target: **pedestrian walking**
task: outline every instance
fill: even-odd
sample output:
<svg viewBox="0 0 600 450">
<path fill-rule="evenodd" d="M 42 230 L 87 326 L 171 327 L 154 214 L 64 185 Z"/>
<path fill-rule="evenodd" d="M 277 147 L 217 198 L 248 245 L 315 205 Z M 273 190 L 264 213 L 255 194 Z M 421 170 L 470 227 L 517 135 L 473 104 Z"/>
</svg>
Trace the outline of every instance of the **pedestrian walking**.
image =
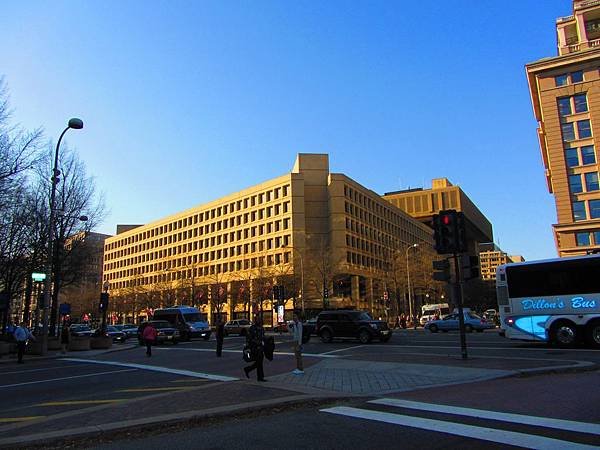
<svg viewBox="0 0 600 450">
<path fill-rule="evenodd" d="M 244 367 L 244 372 L 247 378 L 250 378 L 249 373 L 253 370 L 257 369 L 257 381 L 262 382 L 268 381 L 264 377 L 264 370 L 263 366 L 264 354 L 264 330 L 261 317 L 257 316 L 253 324 L 248 330 L 247 337 L 246 335 L 247 344 L 250 348 L 251 354 L 255 361 L 251 365 Z"/>
<path fill-rule="evenodd" d="M 405 314 L 403 312 L 400 317 L 400 324 L 403 330 L 407 328 L 407 319 Z"/>
<path fill-rule="evenodd" d="M 152 323 L 148 323 L 144 329 L 142 334 L 144 341 L 146 345 L 146 355 L 151 358 L 152 353 L 151 348 L 154 344 L 157 336 L 157 332 L 155 328 Z"/>
<path fill-rule="evenodd" d="M 297 312 L 293 313 L 293 348 L 296 361 L 296 368 L 293 372 L 293 374 L 298 375 L 304 374 L 302 356 L 302 346 L 303 326 L 301 321 Z"/>
<path fill-rule="evenodd" d="M 224 322 L 222 319 L 221 315 L 219 315 L 218 318 L 216 330 L 216 339 L 217 345 L 216 350 L 216 354 L 217 358 L 222 356 L 222 351 L 224 336 Z"/>
<path fill-rule="evenodd" d="M 70 334 L 69 326 L 68 325 L 66 320 L 64 320 L 63 323 L 61 331 L 60 339 L 61 345 L 61 354 L 65 354 L 67 350 L 70 338 L 69 334 Z"/>
<path fill-rule="evenodd" d="M 14 336 L 17 343 L 18 361 L 16 362 L 23 364 L 23 357 L 28 340 L 30 339 L 34 341 L 36 340 L 32 333 L 27 327 L 25 322 L 22 322 L 21 325 L 16 328 L 14 332 Z"/>
</svg>

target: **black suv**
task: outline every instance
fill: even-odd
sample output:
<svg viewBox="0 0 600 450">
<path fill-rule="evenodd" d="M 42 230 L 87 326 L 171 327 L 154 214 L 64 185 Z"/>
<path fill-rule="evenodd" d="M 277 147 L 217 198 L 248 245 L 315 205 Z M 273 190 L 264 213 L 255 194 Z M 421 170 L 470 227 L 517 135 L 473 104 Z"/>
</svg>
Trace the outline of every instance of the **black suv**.
<svg viewBox="0 0 600 450">
<path fill-rule="evenodd" d="M 366 344 L 375 338 L 383 342 L 387 342 L 391 339 L 392 332 L 389 328 L 387 322 L 373 319 L 368 313 L 354 310 L 338 310 L 334 311 L 323 311 L 317 317 L 317 321 L 316 334 L 318 334 L 323 342 L 330 342 L 335 338 L 358 338 L 362 344 Z"/>
</svg>

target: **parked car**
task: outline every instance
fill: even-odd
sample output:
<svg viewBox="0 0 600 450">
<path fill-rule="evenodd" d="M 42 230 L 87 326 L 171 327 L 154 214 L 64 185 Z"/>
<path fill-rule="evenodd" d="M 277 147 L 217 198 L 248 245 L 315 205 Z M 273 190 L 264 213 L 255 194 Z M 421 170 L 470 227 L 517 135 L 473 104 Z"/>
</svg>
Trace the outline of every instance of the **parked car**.
<svg viewBox="0 0 600 450">
<path fill-rule="evenodd" d="M 382 342 L 387 342 L 391 339 L 392 332 L 385 321 L 375 320 L 366 312 L 351 310 L 337 310 L 333 311 L 322 311 L 317 317 L 317 333 L 323 342 L 330 342 L 335 338 L 358 338 L 362 344 L 368 344 L 373 339 L 378 339 Z"/>
<path fill-rule="evenodd" d="M 227 322 L 224 326 L 224 331 L 226 336 L 230 334 L 237 334 L 241 336 L 245 336 L 247 332 L 251 325 L 250 321 L 246 319 L 239 319 L 235 320 L 231 320 Z"/>
<path fill-rule="evenodd" d="M 169 342 L 175 345 L 179 342 L 180 338 L 180 334 L 179 330 L 171 325 L 168 321 L 158 320 L 153 320 L 144 322 L 139 326 L 138 331 L 138 341 L 140 345 L 144 345 L 143 332 L 146 326 L 151 323 L 157 331 L 157 335 L 155 343 L 160 344 L 167 342 Z"/>
<path fill-rule="evenodd" d="M 114 326 L 107 326 L 106 333 L 108 336 L 112 337 L 113 342 L 125 342 L 127 338 L 127 336 L 125 332 L 119 330 Z"/>
<path fill-rule="evenodd" d="M 69 329 L 70 335 L 73 336 L 81 337 L 85 336 L 89 336 L 91 337 L 94 333 L 94 332 L 89 326 L 85 325 L 78 324 L 76 325 L 71 325 Z"/>
<path fill-rule="evenodd" d="M 127 335 L 127 338 L 137 336 L 137 333 L 138 327 L 132 324 L 118 324 L 113 327 L 120 331 L 121 331 Z"/>
<path fill-rule="evenodd" d="M 443 319 L 429 321 L 423 327 L 433 333 L 440 331 L 446 332 L 449 331 L 459 330 L 459 313 L 454 313 L 444 317 Z M 474 330 L 478 332 L 482 332 L 486 329 L 490 329 L 495 328 L 495 324 L 489 322 L 485 319 L 470 311 L 464 312 L 465 332 L 471 332 Z"/>
</svg>

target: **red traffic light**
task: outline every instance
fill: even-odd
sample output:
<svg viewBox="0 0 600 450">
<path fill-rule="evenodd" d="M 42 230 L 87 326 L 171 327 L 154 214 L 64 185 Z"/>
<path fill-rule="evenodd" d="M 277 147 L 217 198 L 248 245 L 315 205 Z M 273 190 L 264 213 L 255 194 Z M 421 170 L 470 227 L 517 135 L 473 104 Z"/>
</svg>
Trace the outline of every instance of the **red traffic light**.
<svg viewBox="0 0 600 450">
<path fill-rule="evenodd" d="M 451 219 L 449 215 L 442 215 L 441 220 L 442 218 L 442 223 L 445 225 L 449 225 L 451 223 Z"/>
</svg>

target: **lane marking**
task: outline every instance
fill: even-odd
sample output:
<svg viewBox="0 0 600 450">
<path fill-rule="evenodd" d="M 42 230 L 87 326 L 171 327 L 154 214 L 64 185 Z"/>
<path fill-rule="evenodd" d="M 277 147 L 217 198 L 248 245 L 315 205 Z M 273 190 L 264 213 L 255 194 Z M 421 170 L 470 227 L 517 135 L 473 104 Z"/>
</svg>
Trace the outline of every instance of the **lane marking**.
<svg viewBox="0 0 600 450">
<path fill-rule="evenodd" d="M 426 403 L 390 398 L 383 398 L 370 401 L 368 403 L 426 411 L 458 415 L 477 418 L 497 420 L 507 422 L 551 428 L 561 430 L 600 435 L 600 424 L 588 423 L 551 418 L 499 412 L 494 411 Z"/>
<path fill-rule="evenodd" d="M 354 346 L 346 348 L 334 350 L 328 352 L 320 353 L 323 355 L 328 355 L 333 353 L 340 352 L 348 350 L 360 348 L 364 347 L 364 345 L 357 345 L 359 346 Z"/>
<path fill-rule="evenodd" d="M 89 374 L 58 378 L 43 380 L 19 383 L 4 385 L 0 385 L 0 388 L 6 388 L 20 386 L 35 384 L 66 380 L 73 379 L 102 375 L 108 374 L 126 372 L 130 372 L 138 369 L 128 369 L 126 370 L 121 370 L 102 372 L 98 372 Z"/>
<path fill-rule="evenodd" d="M 230 381 L 235 381 L 239 380 L 238 378 L 220 375 L 211 374 L 186 370 L 175 369 L 159 366 L 111 361 L 92 360 L 73 358 L 61 358 L 61 360 L 107 365 L 118 366 L 151 371 L 181 375 L 196 378 L 202 378 L 211 380 L 227 382 Z M 194 350 L 192 349 L 181 349 L 184 350 Z"/>
<path fill-rule="evenodd" d="M 128 399 L 107 399 L 105 400 L 82 400 L 62 401 L 58 401 L 41 403 L 34 406 L 67 406 L 74 405 L 97 404 L 108 404 L 122 402 Z"/>
<path fill-rule="evenodd" d="M 215 352 L 215 349 L 189 348 L 160 347 L 156 347 L 155 350 L 170 351 L 184 351 L 207 352 Z M 316 353 L 302 353 L 302 357 L 333 358 L 341 358 L 337 355 L 332 355 Z M 295 356 L 294 352 L 274 352 L 274 355 L 285 356 Z M 237 350 L 224 349 L 221 351 L 228 353 L 241 353 L 242 349 L 241 348 Z"/>
<path fill-rule="evenodd" d="M 174 383 L 186 383 L 197 382 L 201 382 L 203 383 L 208 381 L 209 380 L 201 379 L 191 379 L 187 378 L 189 379 L 172 380 L 169 382 Z"/>
<path fill-rule="evenodd" d="M 7 372 L 3 372 L 3 375 L 14 374 L 33 372 L 50 370 L 65 369 L 69 369 L 77 366 L 75 365 L 62 365 L 64 366 L 59 366 L 44 368 L 32 369 L 16 371 Z"/>
<path fill-rule="evenodd" d="M 176 391 L 184 391 L 189 390 L 194 388 L 191 387 L 157 387 L 153 388 L 135 388 L 118 390 L 117 392 L 135 393 L 138 392 L 153 392 Z"/>
<path fill-rule="evenodd" d="M 597 450 L 598 447 L 534 435 L 491 428 L 474 426 L 453 422 L 448 422 L 430 419 L 355 408 L 349 407 L 335 407 L 319 410 L 322 412 L 403 426 L 476 439 L 519 447 L 532 448 L 540 450 L 562 450 L 566 448 L 576 450 Z"/>
<path fill-rule="evenodd" d="M 28 416 L 30 417 L 25 417 L 5 418 L 0 418 L 0 423 L 8 423 L 23 422 L 31 420 L 33 420 L 45 417 L 46 416 Z"/>
</svg>

